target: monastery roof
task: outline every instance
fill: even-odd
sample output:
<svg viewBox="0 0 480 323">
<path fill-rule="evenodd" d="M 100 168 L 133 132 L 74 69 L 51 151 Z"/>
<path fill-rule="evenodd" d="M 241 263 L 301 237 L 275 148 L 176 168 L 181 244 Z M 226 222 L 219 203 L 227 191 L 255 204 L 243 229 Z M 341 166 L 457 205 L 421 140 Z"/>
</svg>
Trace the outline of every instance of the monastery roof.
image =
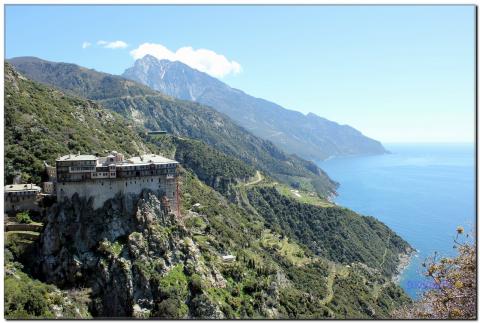
<svg viewBox="0 0 480 323">
<path fill-rule="evenodd" d="M 28 183 L 30 184 L 12 184 L 5 186 L 5 192 L 11 192 L 30 191 L 41 191 L 41 188 L 38 186 L 34 184 Z"/>
<path fill-rule="evenodd" d="M 96 160 L 97 158 L 96 156 L 92 155 L 83 155 L 69 154 L 71 155 L 66 155 L 61 157 L 56 160 L 59 161 L 79 161 L 92 160 Z"/>
<path fill-rule="evenodd" d="M 178 163 L 177 161 L 169 159 L 159 155 L 151 154 L 147 154 L 139 157 L 132 157 L 126 160 L 129 162 L 135 164 L 143 164 L 158 163 L 165 164 Z"/>
<path fill-rule="evenodd" d="M 112 163 L 108 161 L 108 158 L 114 158 L 116 155 L 110 154 L 105 157 L 99 157 L 92 155 L 76 155 L 72 154 L 60 157 L 57 161 L 75 161 L 96 160 L 97 164 L 105 166 L 111 164 L 115 164 L 118 166 L 135 164 L 136 165 L 145 165 L 153 163 L 160 164 L 167 164 L 178 163 L 177 161 L 169 159 L 159 155 L 151 154 L 142 155 L 129 158 L 124 161 L 120 162 L 114 162 Z"/>
</svg>

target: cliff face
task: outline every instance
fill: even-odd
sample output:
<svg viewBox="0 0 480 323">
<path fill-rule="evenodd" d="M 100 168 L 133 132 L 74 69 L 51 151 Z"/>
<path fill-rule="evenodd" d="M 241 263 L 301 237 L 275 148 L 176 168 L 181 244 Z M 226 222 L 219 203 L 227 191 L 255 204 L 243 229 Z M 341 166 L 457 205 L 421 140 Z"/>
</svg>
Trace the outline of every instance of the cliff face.
<svg viewBox="0 0 480 323">
<path fill-rule="evenodd" d="M 91 200 L 80 199 L 76 195 L 71 199 L 52 208 L 48 215 L 45 229 L 40 245 L 40 252 L 37 260 L 39 273 L 48 282 L 53 283 L 64 288 L 87 287 L 91 288 L 91 311 L 94 316 L 124 317 L 133 316 L 147 316 L 159 309 L 163 301 L 172 299 L 163 279 L 171 272 L 178 272 L 181 267 L 215 282 L 216 278 L 203 271 L 204 266 L 200 263 L 198 250 L 192 240 L 187 237 L 187 232 L 181 221 L 172 214 L 161 209 L 159 198 L 151 192 L 144 191 L 141 197 L 136 199 L 132 196 L 119 196 L 106 202 L 101 209 L 93 210 Z M 197 300 L 197 306 L 203 310 L 205 317 L 212 318 L 221 318 L 221 313 L 210 303 Z M 188 315 L 188 309 L 183 307 L 184 315 Z M 176 274 L 183 276 L 183 270 Z"/>
</svg>

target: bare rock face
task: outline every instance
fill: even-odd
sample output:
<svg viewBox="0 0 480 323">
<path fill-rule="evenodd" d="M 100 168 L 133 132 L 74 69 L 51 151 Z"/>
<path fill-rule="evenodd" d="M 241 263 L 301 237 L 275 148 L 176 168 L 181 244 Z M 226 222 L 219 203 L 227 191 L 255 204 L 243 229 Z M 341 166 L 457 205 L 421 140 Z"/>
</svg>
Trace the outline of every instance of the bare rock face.
<svg viewBox="0 0 480 323">
<path fill-rule="evenodd" d="M 91 312 L 94 316 L 107 317 L 142 317 L 150 313 L 158 299 L 161 299 L 161 291 L 158 285 L 158 279 L 173 267 L 189 259 L 195 259 L 195 255 L 188 254 L 196 248 L 186 247 L 184 238 L 187 233 L 181 222 L 174 215 L 163 210 L 159 198 L 153 193 L 144 191 L 141 196 L 119 196 L 106 202 L 101 209 L 93 210 L 91 200 L 82 199 L 75 195 L 72 199 L 64 203 L 55 205 L 50 211 L 40 245 L 37 262 L 37 275 L 58 286 L 67 288 L 78 287 L 91 287 Z"/>
</svg>

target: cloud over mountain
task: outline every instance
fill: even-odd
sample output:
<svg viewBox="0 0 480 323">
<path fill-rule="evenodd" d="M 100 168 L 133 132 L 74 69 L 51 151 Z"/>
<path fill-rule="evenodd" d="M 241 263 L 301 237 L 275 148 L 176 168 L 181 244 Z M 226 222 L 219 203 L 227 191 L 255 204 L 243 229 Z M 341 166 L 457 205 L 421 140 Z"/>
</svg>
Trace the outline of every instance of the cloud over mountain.
<svg viewBox="0 0 480 323">
<path fill-rule="evenodd" d="M 97 40 L 97 45 L 99 45 L 105 48 L 114 49 L 125 48 L 129 45 L 125 42 L 120 40 L 108 42 L 109 41 L 100 40 L 98 42 Z"/>
<path fill-rule="evenodd" d="M 143 43 L 133 50 L 130 53 L 134 59 L 138 59 L 142 58 L 146 55 L 151 55 L 159 59 L 166 59 L 172 61 L 179 61 L 195 69 L 215 77 L 223 77 L 229 74 L 238 74 L 241 70 L 241 65 L 236 61 L 227 59 L 225 56 L 208 49 L 195 49 L 188 46 L 179 48 L 174 52 L 161 44 L 151 43 Z"/>
</svg>

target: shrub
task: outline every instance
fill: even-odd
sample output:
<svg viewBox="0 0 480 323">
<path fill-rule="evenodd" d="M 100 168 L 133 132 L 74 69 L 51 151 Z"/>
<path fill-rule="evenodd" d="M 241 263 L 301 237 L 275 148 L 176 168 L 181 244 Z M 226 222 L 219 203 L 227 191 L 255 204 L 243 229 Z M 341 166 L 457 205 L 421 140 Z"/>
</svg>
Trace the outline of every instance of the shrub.
<svg viewBox="0 0 480 323">
<path fill-rule="evenodd" d="M 18 223 L 22 223 L 29 224 L 33 222 L 30 217 L 28 212 L 26 211 L 22 212 L 20 212 L 16 214 L 16 220 Z"/>
<path fill-rule="evenodd" d="M 47 295 L 53 291 L 53 287 L 49 286 L 38 281 L 29 279 L 23 274 L 17 274 L 21 279 L 11 276 L 6 277 L 4 282 L 5 286 L 5 317 L 12 319 L 47 318 L 53 317 L 53 315 L 49 308 L 49 304 L 47 300 Z"/>
<path fill-rule="evenodd" d="M 191 277 L 190 284 L 190 288 L 192 295 L 194 295 L 202 293 L 202 284 L 201 277 L 197 274 L 193 274 Z"/>
<path fill-rule="evenodd" d="M 177 299 L 173 298 L 169 298 L 159 303 L 157 312 L 152 316 L 155 317 L 165 319 L 179 319 L 184 318 L 188 311 L 188 307 L 184 303 Z"/>
</svg>

